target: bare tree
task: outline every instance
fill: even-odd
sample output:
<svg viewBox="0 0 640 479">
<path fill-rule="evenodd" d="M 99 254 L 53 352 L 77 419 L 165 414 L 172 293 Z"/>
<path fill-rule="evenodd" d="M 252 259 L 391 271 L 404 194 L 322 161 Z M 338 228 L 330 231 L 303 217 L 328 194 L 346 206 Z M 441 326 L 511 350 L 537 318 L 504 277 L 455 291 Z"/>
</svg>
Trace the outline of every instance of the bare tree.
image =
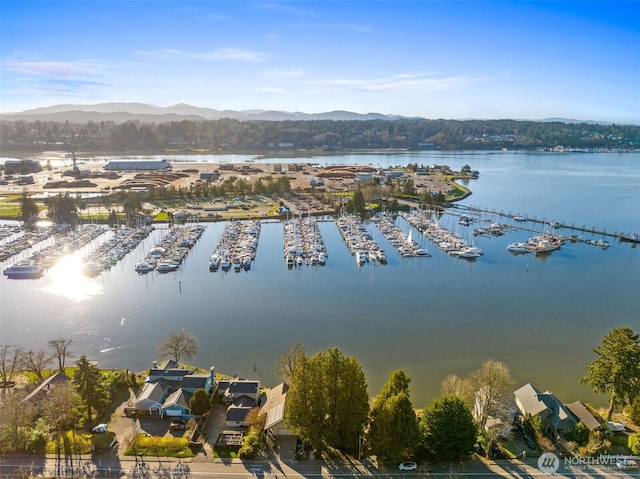
<svg viewBox="0 0 640 479">
<path fill-rule="evenodd" d="M 36 374 L 40 381 L 44 380 L 43 375 L 43 371 L 48 365 L 51 362 L 52 358 L 44 349 L 41 349 L 36 351 L 32 350 L 27 351 L 24 356 L 24 368 Z"/>
<path fill-rule="evenodd" d="M 13 379 L 15 375 L 21 368 L 23 364 L 24 354 L 23 348 L 17 345 L 0 345 L 0 384 L 8 385 L 13 382 Z"/>
<path fill-rule="evenodd" d="M 170 357 L 178 364 L 182 358 L 188 360 L 195 356 L 197 352 L 197 341 L 195 336 L 190 332 L 180 329 L 169 334 L 169 335 L 157 344 L 157 352 L 160 357 Z"/>
<path fill-rule="evenodd" d="M 465 393 L 465 387 L 464 380 L 458 376 L 454 374 L 449 374 L 441 383 L 441 396 L 456 396 L 464 399 Z"/>
<path fill-rule="evenodd" d="M 482 364 L 481 368 L 473 372 L 468 376 L 467 381 L 469 382 L 470 390 L 474 391 L 474 402 L 472 409 L 480 431 L 483 431 L 490 416 L 501 419 L 505 419 L 508 411 L 508 403 L 512 393 L 512 387 L 514 383 L 507 366 L 502 362 L 491 360 L 487 360 Z"/>
<path fill-rule="evenodd" d="M 60 372 L 64 372 L 65 362 L 66 358 L 71 358 L 75 356 L 70 352 L 69 348 L 73 341 L 71 338 L 59 337 L 56 339 L 48 341 L 48 347 L 52 352 L 54 357 L 58 358 L 59 370 Z"/>
<path fill-rule="evenodd" d="M 303 345 L 299 342 L 295 341 L 289 350 L 283 352 L 283 353 L 278 360 L 277 373 L 282 380 L 290 384 L 290 381 L 293 375 L 294 370 L 297 363 L 301 358 L 305 356 L 305 350 Z"/>
<path fill-rule="evenodd" d="M 41 403 L 42 412 L 48 423 L 52 428 L 59 431 L 72 428 L 80 419 L 80 413 L 82 404 L 82 400 L 74 388 L 72 382 L 65 384 L 59 384 L 52 388 Z"/>
</svg>

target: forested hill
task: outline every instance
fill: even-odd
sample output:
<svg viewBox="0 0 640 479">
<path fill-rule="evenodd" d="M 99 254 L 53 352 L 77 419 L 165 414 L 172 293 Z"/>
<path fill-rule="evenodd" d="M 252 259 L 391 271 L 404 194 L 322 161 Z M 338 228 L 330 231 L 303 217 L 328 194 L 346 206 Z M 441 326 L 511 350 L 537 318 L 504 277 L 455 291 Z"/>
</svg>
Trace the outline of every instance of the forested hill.
<svg viewBox="0 0 640 479">
<path fill-rule="evenodd" d="M 628 151 L 640 149 L 640 126 L 629 125 L 501 120 L 436 120 L 418 119 L 243 121 L 231 119 L 213 120 L 185 120 L 157 123 L 134 121 L 119 123 L 108 121 L 77 123 L 46 121 L 4 120 L 0 121 L 2 148 L 4 153 L 59 149 L 87 152 L 148 152 L 161 153 L 167 151 L 254 151 L 300 149 L 319 150 L 414 149 L 519 149 L 552 148 L 586 150 L 611 149 Z"/>
</svg>

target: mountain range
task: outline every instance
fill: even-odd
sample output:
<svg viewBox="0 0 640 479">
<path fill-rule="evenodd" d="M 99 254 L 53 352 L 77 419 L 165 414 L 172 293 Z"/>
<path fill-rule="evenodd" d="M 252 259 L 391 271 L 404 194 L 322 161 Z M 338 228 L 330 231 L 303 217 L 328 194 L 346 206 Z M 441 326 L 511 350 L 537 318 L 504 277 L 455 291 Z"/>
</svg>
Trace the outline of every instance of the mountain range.
<svg viewBox="0 0 640 479">
<path fill-rule="evenodd" d="M 335 111 L 311 114 L 299 112 L 292 112 L 261 110 L 219 110 L 194 106 L 182 103 L 165 107 L 141 103 L 101 103 L 89 105 L 63 104 L 27 110 L 21 112 L 0 114 L 0 119 L 12 121 L 18 120 L 33 121 L 67 121 L 77 123 L 85 123 L 89 121 L 112 121 L 118 123 L 134 120 L 157 123 L 186 120 L 202 121 L 207 120 L 216 120 L 226 118 L 245 121 L 256 120 L 282 121 L 289 120 L 392 120 L 405 117 L 394 115 L 387 115 L 376 113 L 361 114 L 347 111 Z"/>
<path fill-rule="evenodd" d="M 150 104 L 131 102 L 112 102 L 87 105 L 63 104 L 26 110 L 21 112 L 1 113 L 0 120 L 14 121 L 18 120 L 31 121 L 56 121 L 78 123 L 109 121 L 120 123 L 128 121 L 139 121 L 145 123 L 160 123 L 187 120 L 200 121 L 226 119 L 234 119 L 242 121 L 263 120 L 269 121 L 334 120 L 385 120 L 408 119 L 426 119 L 422 117 L 411 117 L 373 113 L 363 114 L 341 110 L 319 113 L 290 112 L 271 110 L 220 110 L 195 106 L 183 103 L 165 107 Z M 609 124 L 609 122 L 601 122 L 589 120 L 580 120 L 556 117 L 537 120 L 517 120 L 525 121 L 600 124 Z M 481 120 L 476 117 L 460 120 Z"/>
</svg>

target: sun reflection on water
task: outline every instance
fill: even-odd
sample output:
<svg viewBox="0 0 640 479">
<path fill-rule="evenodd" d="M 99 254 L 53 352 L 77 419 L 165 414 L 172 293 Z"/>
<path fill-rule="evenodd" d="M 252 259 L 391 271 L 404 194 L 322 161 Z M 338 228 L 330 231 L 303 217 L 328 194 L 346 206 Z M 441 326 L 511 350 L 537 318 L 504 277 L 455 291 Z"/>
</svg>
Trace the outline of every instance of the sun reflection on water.
<svg viewBox="0 0 640 479">
<path fill-rule="evenodd" d="M 83 267 L 82 258 L 78 255 L 68 255 L 59 260 L 49 273 L 51 280 L 51 284 L 44 289 L 50 293 L 67 298 L 75 302 L 79 302 L 87 300 L 96 295 L 103 293 L 103 286 L 83 274 Z"/>
</svg>

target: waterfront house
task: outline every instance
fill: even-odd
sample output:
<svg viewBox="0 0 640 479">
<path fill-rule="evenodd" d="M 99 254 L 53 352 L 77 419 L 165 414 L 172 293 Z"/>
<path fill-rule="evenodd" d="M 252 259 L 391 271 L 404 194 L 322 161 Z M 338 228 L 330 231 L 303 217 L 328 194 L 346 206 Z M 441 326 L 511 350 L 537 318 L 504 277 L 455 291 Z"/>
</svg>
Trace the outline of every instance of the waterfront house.
<svg viewBox="0 0 640 479">
<path fill-rule="evenodd" d="M 284 382 L 276 386 L 267 390 L 261 397 L 261 402 L 259 416 L 265 416 L 264 430 L 268 435 L 277 436 L 290 436 L 295 434 L 285 425 L 285 414 L 286 394 L 289 388 L 288 384 Z"/>
<path fill-rule="evenodd" d="M 134 409 L 137 411 L 144 412 L 151 414 L 159 414 L 168 391 L 166 382 L 162 380 L 157 380 L 159 381 L 148 383 L 150 382 L 145 383 L 139 394 L 136 398 Z"/>
<path fill-rule="evenodd" d="M 179 388 L 170 394 L 165 400 L 161 408 L 161 416 L 174 417 L 186 417 L 191 416 L 191 413 L 189 404 L 192 394 L 191 392 Z"/>
<path fill-rule="evenodd" d="M 518 408 L 525 417 L 539 416 L 542 423 L 542 427 L 554 435 L 569 431 L 576 425 L 578 421 L 570 410 L 555 396 L 550 392 L 541 392 L 536 388 L 532 384 L 528 383 L 514 392 L 516 404 Z"/>
<path fill-rule="evenodd" d="M 244 427 L 248 426 L 248 415 L 252 409 L 257 406 L 260 392 L 260 382 L 255 380 L 234 379 L 227 381 L 218 381 L 216 393 L 221 397 L 223 402 L 227 407 L 225 418 L 227 427 Z"/>
<path fill-rule="evenodd" d="M 30 393 L 20 402 L 23 404 L 36 404 L 43 400 L 54 389 L 71 384 L 71 378 L 61 372 L 57 372 L 45 379 Z"/>
<path fill-rule="evenodd" d="M 193 370 L 178 367 L 174 361 L 167 361 L 159 366 L 155 360 L 142 389 L 136 399 L 134 410 L 150 414 L 158 414 L 162 416 L 190 416 L 189 399 L 196 389 L 204 389 L 210 395 L 215 387 L 215 369 L 211 367 L 209 373 L 197 373 Z"/>
<path fill-rule="evenodd" d="M 577 419 L 585 425 L 589 431 L 594 431 L 603 429 L 601 421 L 593 414 L 585 404 L 578 400 L 573 403 L 566 405 L 569 410 L 577 417 Z"/>
</svg>

